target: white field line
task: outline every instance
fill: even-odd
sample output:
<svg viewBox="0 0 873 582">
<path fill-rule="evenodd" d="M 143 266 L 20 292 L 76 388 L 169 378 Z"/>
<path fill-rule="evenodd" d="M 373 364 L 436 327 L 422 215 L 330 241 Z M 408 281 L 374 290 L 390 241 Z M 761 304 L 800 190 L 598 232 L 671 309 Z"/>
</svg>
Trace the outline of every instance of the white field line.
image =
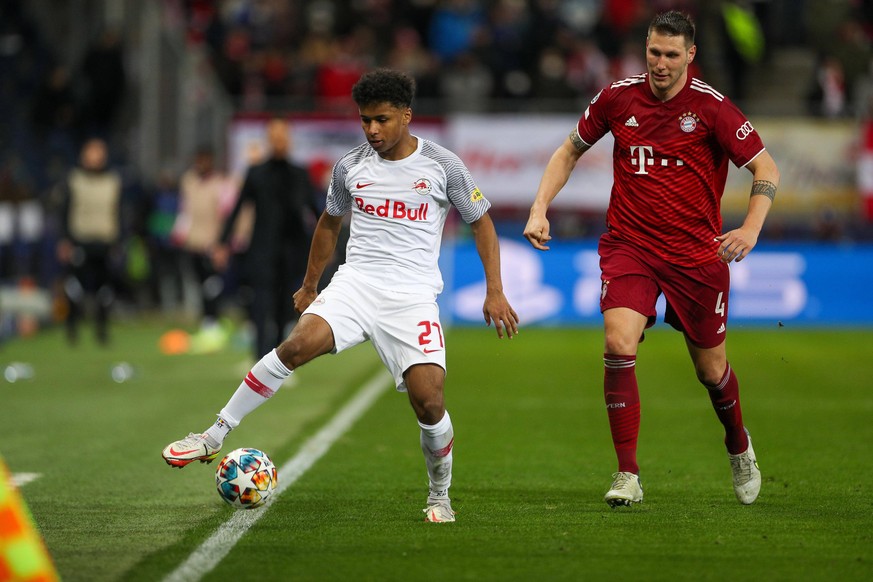
<svg viewBox="0 0 873 582">
<path fill-rule="evenodd" d="M 13 484 L 17 487 L 21 487 L 41 477 L 41 473 L 16 473 L 12 475 L 12 480 Z"/>
<path fill-rule="evenodd" d="M 326 453 L 337 440 L 359 419 L 389 385 L 389 376 L 383 368 L 360 389 L 353 399 L 346 404 L 323 428 L 303 445 L 296 455 L 281 466 L 278 473 L 278 486 L 265 506 L 261 508 L 250 510 L 238 510 L 207 539 L 181 564 L 164 578 L 164 582 L 186 582 L 197 581 L 214 569 L 242 537 L 264 514 L 269 508 L 272 502 L 287 488 L 293 484 Z"/>
</svg>

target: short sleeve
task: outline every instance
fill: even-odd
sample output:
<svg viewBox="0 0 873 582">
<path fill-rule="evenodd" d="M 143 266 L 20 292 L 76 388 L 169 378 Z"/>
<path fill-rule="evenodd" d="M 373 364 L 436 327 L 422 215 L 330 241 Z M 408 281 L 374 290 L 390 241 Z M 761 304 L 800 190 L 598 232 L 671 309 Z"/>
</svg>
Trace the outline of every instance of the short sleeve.
<svg viewBox="0 0 873 582">
<path fill-rule="evenodd" d="M 734 164 L 739 167 L 743 167 L 758 155 L 764 148 L 763 142 L 752 124 L 739 109 L 729 99 L 725 98 L 721 105 L 716 119 L 715 130 L 716 139 Z"/>
<path fill-rule="evenodd" d="M 609 88 L 605 88 L 598 93 L 591 101 L 577 123 L 576 129 L 579 136 L 586 145 L 592 146 L 609 131 L 608 114 L 608 103 L 611 96 Z"/>
</svg>

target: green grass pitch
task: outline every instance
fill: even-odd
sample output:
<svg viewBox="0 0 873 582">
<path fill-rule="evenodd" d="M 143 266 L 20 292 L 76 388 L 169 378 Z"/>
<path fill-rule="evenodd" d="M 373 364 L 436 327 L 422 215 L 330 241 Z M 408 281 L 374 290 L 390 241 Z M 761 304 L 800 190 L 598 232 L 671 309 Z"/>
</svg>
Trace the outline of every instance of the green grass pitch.
<svg viewBox="0 0 873 582">
<path fill-rule="evenodd" d="M 517 339 L 500 341 L 486 327 L 449 330 L 447 400 L 456 432 L 453 502 L 458 521 L 453 524 L 423 524 L 426 479 L 415 420 L 405 396 L 387 387 L 375 404 L 302 478 L 286 490 L 204 580 L 597 580 L 627 577 L 644 580 L 873 580 L 873 368 L 870 330 L 733 329 L 728 354 L 740 380 L 745 421 L 753 436 L 765 482 L 758 503 L 747 507 L 734 500 L 721 430 L 702 387 L 697 384 L 680 335 L 661 325 L 648 333 L 636 365 L 643 403 L 639 455 L 646 502 L 631 508 L 610 509 L 602 500 L 615 465 L 602 398 L 602 342 L 600 330 L 523 328 Z M 164 465 L 159 452 L 170 441 L 208 426 L 247 370 L 246 352 L 237 347 L 212 355 L 164 356 L 156 347 L 169 322 L 155 321 L 118 324 L 112 346 L 102 350 L 87 340 L 70 349 L 57 329 L 0 347 L 0 364 L 24 361 L 34 366 L 34 378 L 13 383 L 0 380 L 0 451 L 12 472 L 41 474 L 21 489 L 64 581 L 160 580 L 173 571 L 234 513 L 214 492 L 214 463 L 177 470 Z M 262 448 L 281 466 L 381 367 L 369 344 L 337 356 L 327 356 L 299 370 L 295 379 L 230 435 L 224 450 L 245 446 Z M 119 360 L 131 363 L 136 376 L 120 384 L 110 379 L 110 367 Z"/>
</svg>

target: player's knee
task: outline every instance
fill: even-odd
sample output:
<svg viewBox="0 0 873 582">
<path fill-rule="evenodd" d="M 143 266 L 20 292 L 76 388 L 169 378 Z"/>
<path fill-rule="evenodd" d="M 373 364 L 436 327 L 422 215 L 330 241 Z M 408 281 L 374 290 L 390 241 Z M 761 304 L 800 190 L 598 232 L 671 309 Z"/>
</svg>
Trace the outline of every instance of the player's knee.
<svg viewBox="0 0 873 582">
<path fill-rule="evenodd" d="M 634 355 L 637 351 L 639 341 L 639 337 L 632 337 L 626 334 L 615 332 L 607 332 L 605 336 L 605 341 L 604 348 L 606 353 L 618 355 Z"/>
<path fill-rule="evenodd" d="M 292 335 L 285 340 L 276 348 L 276 352 L 279 358 L 282 362 L 289 370 L 293 370 L 311 360 L 312 356 L 306 353 L 307 347 L 302 339 Z"/>
<path fill-rule="evenodd" d="M 301 320 L 292 330 L 288 337 L 276 348 L 277 355 L 285 366 L 292 370 L 312 360 L 317 357 L 332 351 L 334 347 L 333 335 L 327 324 L 323 324 L 320 319 L 310 320 Z"/>
<path fill-rule="evenodd" d="M 430 395 L 424 398 L 419 398 L 412 401 L 413 408 L 419 421 L 425 424 L 432 425 L 437 423 L 441 420 L 445 413 L 444 404 L 442 396 Z"/>
<path fill-rule="evenodd" d="M 698 379 L 706 388 L 711 388 L 719 385 L 724 375 L 724 370 L 712 365 L 704 366 L 706 365 L 695 366 L 695 372 Z"/>
</svg>

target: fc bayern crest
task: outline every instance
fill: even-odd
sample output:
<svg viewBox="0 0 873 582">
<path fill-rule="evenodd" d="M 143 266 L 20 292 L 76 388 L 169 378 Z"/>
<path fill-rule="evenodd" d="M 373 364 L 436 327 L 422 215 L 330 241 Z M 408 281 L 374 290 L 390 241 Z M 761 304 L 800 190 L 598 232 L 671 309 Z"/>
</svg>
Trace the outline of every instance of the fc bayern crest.
<svg viewBox="0 0 873 582">
<path fill-rule="evenodd" d="M 413 190 L 422 196 L 430 194 L 431 190 L 431 184 L 429 180 L 425 178 L 421 178 L 415 181 L 413 185 Z"/>
<path fill-rule="evenodd" d="M 688 133 L 693 132 L 696 128 L 698 124 L 699 119 L 697 115 L 691 112 L 687 112 L 680 116 L 679 121 L 680 129 L 684 132 Z"/>
</svg>

